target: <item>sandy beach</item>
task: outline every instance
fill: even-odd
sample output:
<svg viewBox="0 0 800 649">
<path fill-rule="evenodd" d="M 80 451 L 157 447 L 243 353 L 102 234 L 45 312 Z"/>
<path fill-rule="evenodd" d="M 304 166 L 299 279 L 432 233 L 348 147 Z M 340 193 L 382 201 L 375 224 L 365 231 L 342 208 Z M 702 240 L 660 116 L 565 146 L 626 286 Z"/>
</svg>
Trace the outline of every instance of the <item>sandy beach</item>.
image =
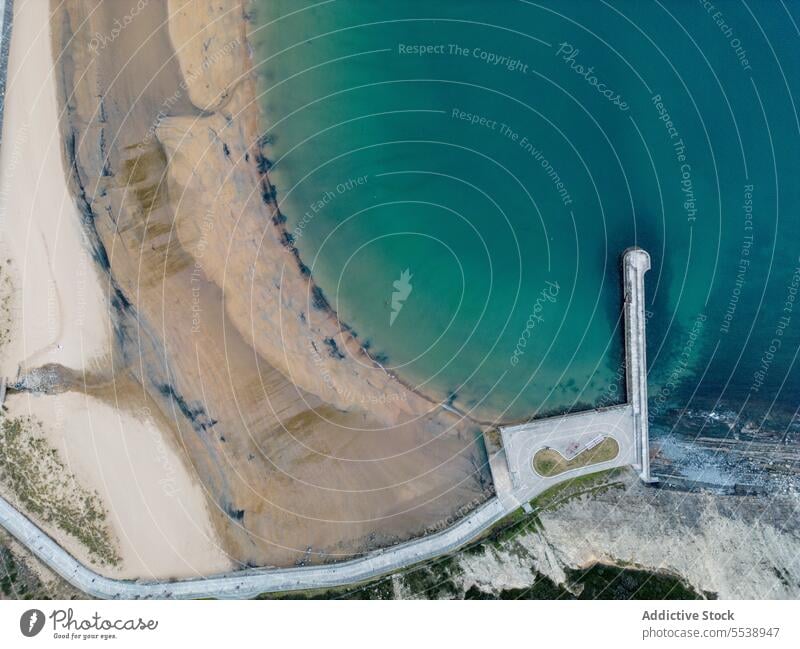
<svg viewBox="0 0 800 649">
<path fill-rule="evenodd" d="M 12 329 L 2 357 L 2 376 L 15 377 L 19 365 L 26 367 L 56 362 L 74 369 L 91 368 L 102 362 L 108 350 L 109 321 L 102 287 L 92 266 L 80 226 L 79 215 L 67 187 L 62 166 L 61 142 L 57 132 L 42 125 L 58 123 L 58 111 L 50 52 L 47 8 L 40 3 L 21 2 L 15 13 L 13 37 L 9 60 L 2 149 L 0 153 L 0 212 L 2 216 L 2 253 L 10 262 L 3 265 L 14 286 Z"/>
<path fill-rule="evenodd" d="M 116 541 L 121 563 L 116 567 L 101 567 L 100 571 L 119 578 L 158 578 L 192 577 L 229 570 L 234 565 L 222 549 L 210 522 L 205 495 L 200 485 L 186 469 L 180 454 L 163 434 L 148 407 L 118 410 L 102 400 L 75 391 L 51 396 L 13 395 L 7 400 L 8 416 L 30 415 L 38 420 L 50 446 L 56 449 L 68 470 L 76 476 L 85 488 L 99 494 L 106 507 L 108 524 Z M 94 563 L 81 544 L 52 526 L 45 525 L 75 557 L 83 557 L 88 566 Z"/>
<path fill-rule="evenodd" d="M 73 371 L 75 376 L 99 378 L 105 385 L 102 398 L 86 395 L 80 380 L 71 391 L 53 395 L 11 394 L 5 404 L 4 417 L 30 416 L 39 421 L 50 447 L 56 449 L 62 462 L 86 489 L 99 492 L 109 513 L 109 524 L 122 560 L 118 568 L 102 568 L 113 576 L 159 578 L 189 576 L 228 569 L 232 564 L 218 543 L 204 493 L 164 422 L 142 394 L 114 379 L 113 343 L 114 333 L 109 312 L 108 283 L 96 267 L 73 195 L 68 190 L 63 162 L 63 141 L 57 129 L 59 111 L 51 46 L 48 5 L 43 2 L 16 2 L 9 63 L 0 168 L 0 243 L 4 274 L 10 281 L 2 285 L 10 307 L 5 315 L 10 331 L 0 353 L 3 375 L 13 381 L 17 374 L 53 362 Z M 86 549 L 57 527 L 43 523 L 44 528 L 80 559 L 91 562 Z M 119 408 L 113 406 L 119 398 L 125 401 Z"/>
<path fill-rule="evenodd" d="M 339 560 L 438 529 L 484 502 L 493 493 L 479 428 L 409 390 L 367 356 L 355 334 L 335 317 L 288 238 L 267 171 L 267 150 L 248 40 L 249 20 L 246 3 L 174 0 L 167 3 L 55 1 L 46 3 L 18 2 L 15 14 L 2 152 L 3 247 L 13 285 L 10 341 L 2 351 L 3 372 L 13 382 L 6 417 L 32 414 L 70 472 L 102 498 L 122 561 L 120 567 L 100 569 L 116 576 L 169 577 L 209 574 L 252 565 L 283 566 Z M 56 368 L 46 386 L 38 380 L 44 368 Z M 80 557 L 83 550 L 65 538 L 63 544 Z"/>
</svg>

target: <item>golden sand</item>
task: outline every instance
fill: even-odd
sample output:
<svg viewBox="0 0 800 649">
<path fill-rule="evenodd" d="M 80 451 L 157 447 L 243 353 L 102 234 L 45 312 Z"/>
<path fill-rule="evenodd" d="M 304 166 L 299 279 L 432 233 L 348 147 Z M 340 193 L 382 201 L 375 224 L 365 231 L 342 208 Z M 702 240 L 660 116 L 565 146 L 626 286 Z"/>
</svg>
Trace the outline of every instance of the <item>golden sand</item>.
<svg viewBox="0 0 800 649">
<path fill-rule="evenodd" d="M 330 309 L 313 307 L 314 280 L 303 273 L 295 250 L 286 242 L 268 178 L 260 168 L 260 117 L 247 40 L 248 23 L 242 2 L 205 0 L 149 2 L 137 10 L 135 0 L 108 2 L 52 1 L 52 27 L 65 164 L 84 226 L 83 231 L 105 287 L 113 338 L 110 365 L 115 382 L 107 400 L 141 389 L 157 410 L 161 426 L 203 488 L 222 547 L 237 565 L 285 565 L 342 558 L 430 531 L 482 502 L 491 488 L 478 429 L 410 391 L 370 359 Z M 121 525 L 128 517 L 126 505 L 118 511 Z M 305 313 L 316 308 L 312 326 Z"/>
<path fill-rule="evenodd" d="M 68 188 L 63 160 L 64 143 L 58 128 L 59 107 L 51 47 L 48 5 L 43 2 L 15 3 L 0 164 L 0 255 L 8 300 L 9 341 L 0 348 L 2 374 L 13 382 L 18 373 L 45 367 L 60 368 L 59 375 L 70 379 L 65 393 L 50 395 L 10 394 L 5 403 L 4 417 L 30 416 L 42 423 L 41 429 L 62 463 L 86 490 L 100 492 L 122 563 L 118 568 L 100 568 L 113 576 L 179 577 L 218 572 L 232 566 L 217 540 L 205 493 L 173 436 L 164 436 L 168 423 L 142 390 L 115 373 L 112 342 L 115 335 L 109 309 L 108 276 L 97 268 L 73 193 Z M 71 552 L 88 564 L 91 560 L 86 548 L 46 521 L 36 521 Z"/>
</svg>

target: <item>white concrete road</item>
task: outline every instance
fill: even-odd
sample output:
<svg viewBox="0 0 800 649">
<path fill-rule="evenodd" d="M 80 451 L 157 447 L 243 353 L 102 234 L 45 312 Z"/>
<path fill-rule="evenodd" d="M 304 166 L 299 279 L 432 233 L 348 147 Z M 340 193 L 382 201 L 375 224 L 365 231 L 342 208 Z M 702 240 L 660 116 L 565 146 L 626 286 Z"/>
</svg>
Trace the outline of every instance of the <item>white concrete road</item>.
<svg viewBox="0 0 800 649">
<path fill-rule="evenodd" d="M 633 408 L 634 435 L 636 442 L 636 459 L 634 463 L 639 470 L 641 479 L 646 482 L 651 482 L 649 452 L 649 429 L 646 351 L 646 332 L 644 276 L 651 266 L 649 254 L 644 250 L 637 248 L 630 248 L 623 254 L 624 317 L 625 329 L 626 387 L 628 402 Z"/>
<path fill-rule="evenodd" d="M 281 592 L 335 587 L 363 582 L 414 564 L 454 551 L 501 519 L 508 513 L 495 497 L 453 526 L 441 532 L 376 552 L 359 559 L 325 566 L 313 566 L 283 569 L 256 569 L 198 579 L 169 582 L 144 582 L 117 580 L 101 576 L 81 564 L 26 517 L 0 497 L 0 524 L 50 568 L 78 589 L 95 597 L 107 599 L 136 599 L 251 598 L 266 592 Z"/>
<path fill-rule="evenodd" d="M 524 425 L 505 427 L 501 431 L 510 477 L 511 492 L 503 494 L 496 480 L 496 489 L 501 500 L 509 500 L 509 506 L 515 502 L 519 505 L 530 500 L 552 486 L 567 479 L 611 468 L 632 465 L 636 458 L 633 413 L 633 409 L 629 403 L 600 410 L 589 411 L 537 420 Z M 616 439 L 619 445 L 619 452 L 616 458 L 609 461 L 574 469 L 554 477 L 543 477 L 534 471 L 532 461 L 536 452 L 545 447 L 563 449 L 573 441 L 582 446 L 600 434 Z"/>
</svg>

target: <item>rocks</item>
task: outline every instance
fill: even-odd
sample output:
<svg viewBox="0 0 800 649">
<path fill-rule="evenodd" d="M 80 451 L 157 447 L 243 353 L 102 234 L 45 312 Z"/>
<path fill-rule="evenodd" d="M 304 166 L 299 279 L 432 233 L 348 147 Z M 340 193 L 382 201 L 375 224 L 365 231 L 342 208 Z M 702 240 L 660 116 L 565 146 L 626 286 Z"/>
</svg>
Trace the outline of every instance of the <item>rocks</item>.
<svg viewBox="0 0 800 649">
<path fill-rule="evenodd" d="M 46 394 L 55 394 L 69 390 L 74 387 L 75 376 L 73 371 L 59 364 L 50 363 L 34 368 L 20 375 L 10 387 L 15 390 Z"/>
</svg>

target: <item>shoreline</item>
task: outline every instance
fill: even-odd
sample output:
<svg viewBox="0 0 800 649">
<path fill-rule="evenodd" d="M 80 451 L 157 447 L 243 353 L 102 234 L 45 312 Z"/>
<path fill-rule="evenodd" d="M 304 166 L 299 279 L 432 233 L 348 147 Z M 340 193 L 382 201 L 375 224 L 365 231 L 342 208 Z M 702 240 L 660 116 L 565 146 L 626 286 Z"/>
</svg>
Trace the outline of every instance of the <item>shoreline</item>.
<svg viewBox="0 0 800 649">
<path fill-rule="evenodd" d="M 271 183 L 269 172 L 273 164 L 268 154 L 269 139 L 263 135 L 256 140 L 254 157 L 260 178 L 260 193 L 263 203 L 273 211 L 271 222 L 276 229 L 280 241 L 296 262 L 299 273 L 307 281 L 308 289 L 306 293 L 313 298 L 314 306 L 320 308 L 337 323 L 340 333 L 350 337 L 347 341 L 348 349 L 365 359 L 376 369 L 381 371 L 399 386 L 430 404 L 433 410 L 440 410 L 483 427 L 490 428 L 519 425 L 543 418 L 560 416 L 595 408 L 592 404 L 578 403 L 566 410 L 550 410 L 516 419 L 504 417 L 502 412 L 499 416 L 490 418 L 479 415 L 480 406 L 473 407 L 466 411 L 447 402 L 446 397 L 440 400 L 431 394 L 418 389 L 396 372 L 386 367 L 370 353 L 369 349 L 361 341 L 351 325 L 340 319 L 337 311 L 333 308 L 323 290 L 317 283 L 311 271 L 303 261 L 299 250 L 293 240 L 293 231 L 287 227 L 287 215 L 281 210 L 277 186 Z M 263 106 L 256 100 L 256 111 L 259 125 L 265 127 L 258 132 L 269 132 L 270 118 Z M 626 401 L 620 401 L 607 406 L 622 405 Z M 261 89 L 257 80 L 256 85 L 260 95 Z M 622 264 L 623 253 L 619 253 Z M 252 46 L 248 45 L 247 50 L 252 50 Z M 620 278 L 620 287 L 624 283 Z"/>
</svg>

